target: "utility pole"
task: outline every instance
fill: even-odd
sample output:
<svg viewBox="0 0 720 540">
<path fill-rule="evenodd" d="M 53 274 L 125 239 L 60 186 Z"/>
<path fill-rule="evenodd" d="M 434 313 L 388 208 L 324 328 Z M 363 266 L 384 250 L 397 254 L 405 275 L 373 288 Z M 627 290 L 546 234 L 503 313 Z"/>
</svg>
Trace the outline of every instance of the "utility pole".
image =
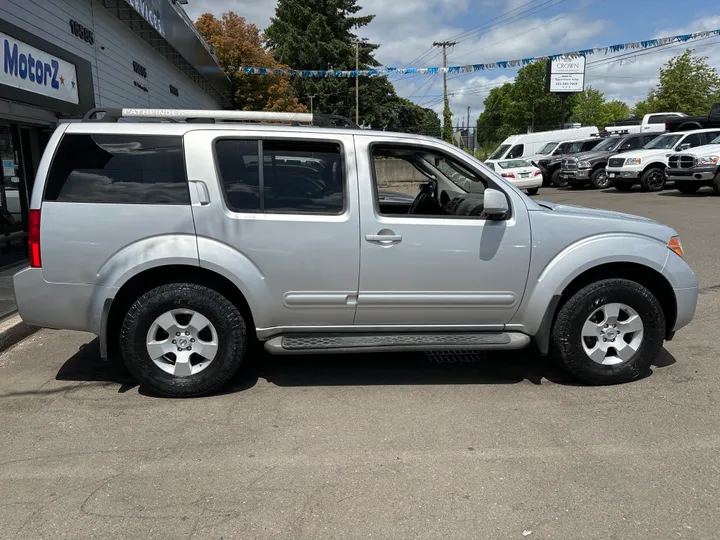
<svg viewBox="0 0 720 540">
<path fill-rule="evenodd" d="M 443 77 L 444 99 L 443 138 L 447 139 L 448 135 L 452 139 L 452 131 L 451 116 L 449 107 L 447 83 L 447 47 L 452 47 L 457 43 L 453 41 L 445 41 L 441 42 L 434 42 L 433 47 L 442 47 L 443 53 Z"/>
<path fill-rule="evenodd" d="M 356 50 L 356 62 L 355 66 L 356 72 L 356 77 L 355 88 L 356 100 L 355 123 L 359 126 L 359 72 L 358 74 L 359 68 L 359 40 L 355 40 Z"/>
<path fill-rule="evenodd" d="M 471 108 L 469 105 L 467 108 L 467 133 L 466 140 L 467 148 L 470 149 L 470 114 Z"/>
<path fill-rule="evenodd" d="M 314 108 L 313 101 L 316 96 L 317 95 L 311 95 L 307 97 L 311 98 L 310 99 L 311 109 L 311 114 L 315 113 L 314 112 Z"/>
</svg>

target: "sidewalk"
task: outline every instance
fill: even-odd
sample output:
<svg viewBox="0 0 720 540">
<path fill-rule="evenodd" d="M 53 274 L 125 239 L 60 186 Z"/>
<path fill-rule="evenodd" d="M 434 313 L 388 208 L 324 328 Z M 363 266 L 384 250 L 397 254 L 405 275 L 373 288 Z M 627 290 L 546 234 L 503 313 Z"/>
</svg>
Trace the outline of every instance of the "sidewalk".
<svg viewBox="0 0 720 540">
<path fill-rule="evenodd" d="M 28 264 L 27 258 L 21 253 L 12 253 L 8 254 L 3 254 L 1 260 L 3 264 L 0 268 L 0 319 L 1 319 L 16 311 L 16 307 L 12 279 L 13 275 Z"/>
</svg>

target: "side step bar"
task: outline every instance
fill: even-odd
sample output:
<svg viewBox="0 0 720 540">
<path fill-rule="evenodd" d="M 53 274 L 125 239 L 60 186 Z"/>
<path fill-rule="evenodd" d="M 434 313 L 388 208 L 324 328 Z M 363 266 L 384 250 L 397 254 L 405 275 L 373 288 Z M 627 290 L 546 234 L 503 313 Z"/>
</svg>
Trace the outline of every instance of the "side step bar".
<svg viewBox="0 0 720 540">
<path fill-rule="evenodd" d="M 333 334 L 321 335 L 295 334 L 274 337 L 265 343 L 265 349 L 272 354 L 310 354 L 355 353 L 398 351 L 501 350 L 509 350 L 522 349 L 530 343 L 530 337 L 521 333 L 458 333 L 386 334 Z"/>
</svg>

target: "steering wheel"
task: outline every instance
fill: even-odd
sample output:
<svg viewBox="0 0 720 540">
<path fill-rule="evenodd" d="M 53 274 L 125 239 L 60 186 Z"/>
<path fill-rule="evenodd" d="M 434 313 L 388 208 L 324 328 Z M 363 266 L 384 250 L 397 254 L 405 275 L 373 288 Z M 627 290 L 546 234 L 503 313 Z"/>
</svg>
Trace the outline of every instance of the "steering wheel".
<svg viewBox="0 0 720 540">
<path fill-rule="evenodd" d="M 433 214 L 437 213 L 438 204 L 435 198 L 435 194 L 439 185 L 435 178 L 431 178 L 428 183 L 422 186 L 418 194 L 414 200 L 407 214 Z"/>
</svg>

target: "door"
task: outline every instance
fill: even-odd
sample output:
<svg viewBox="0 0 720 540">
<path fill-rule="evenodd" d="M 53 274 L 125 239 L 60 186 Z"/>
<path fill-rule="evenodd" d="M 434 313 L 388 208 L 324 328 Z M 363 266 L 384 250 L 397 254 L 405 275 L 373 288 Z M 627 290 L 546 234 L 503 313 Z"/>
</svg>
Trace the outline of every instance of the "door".
<svg viewBox="0 0 720 540">
<path fill-rule="evenodd" d="M 258 329 L 280 329 L 290 327 L 352 325 L 355 313 L 359 268 L 359 225 L 355 155 L 351 136 L 330 137 L 301 132 L 294 138 L 267 131 L 213 131 L 201 130 L 186 134 L 184 141 L 201 265 L 230 275 L 246 294 Z"/>
<path fill-rule="evenodd" d="M 356 325 L 397 325 L 418 328 L 438 327 L 500 329 L 515 314 L 522 299 L 527 279 L 531 248 L 531 240 L 528 213 L 521 195 L 488 176 L 460 151 L 455 151 L 410 139 L 387 144 L 370 136 L 356 136 L 359 188 L 361 204 L 361 266 Z M 434 196 L 415 205 L 417 214 L 391 214 L 379 204 L 376 193 L 377 185 L 384 186 L 386 179 L 375 176 L 375 161 L 394 160 L 399 164 L 394 169 L 404 168 L 408 177 L 415 170 L 420 170 L 427 182 L 436 181 L 439 186 Z M 488 221 L 482 214 L 482 195 L 487 186 L 505 190 L 512 210 L 508 220 Z"/>
</svg>

